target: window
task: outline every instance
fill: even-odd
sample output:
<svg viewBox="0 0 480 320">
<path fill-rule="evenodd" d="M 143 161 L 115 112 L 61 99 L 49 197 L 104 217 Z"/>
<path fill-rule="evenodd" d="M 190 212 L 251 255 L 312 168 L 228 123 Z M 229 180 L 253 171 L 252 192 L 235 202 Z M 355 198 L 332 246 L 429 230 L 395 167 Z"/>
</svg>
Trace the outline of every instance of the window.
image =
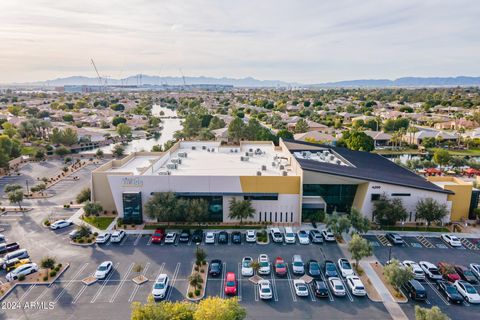
<svg viewBox="0 0 480 320">
<path fill-rule="evenodd" d="M 275 212 L 275 222 L 277 222 L 277 212 Z"/>
<path fill-rule="evenodd" d="M 293 212 L 291 212 L 291 222 L 293 222 Z"/>
<path fill-rule="evenodd" d="M 258 195 L 260 196 L 244 196 L 244 200 L 259 201 L 274 201 L 278 200 L 278 195 L 262 195 L 264 196 Z"/>
<path fill-rule="evenodd" d="M 280 212 L 280 222 L 283 222 L 283 214 L 284 213 Z"/>
<path fill-rule="evenodd" d="M 327 212 L 331 213 L 335 211 L 340 212 L 350 212 L 351 207 L 357 190 L 357 185 L 340 185 L 318 184 L 303 184 L 303 194 L 306 196 L 320 196 L 324 199 L 327 204 Z"/>
<path fill-rule="evenodd" d="M 375 201 L 380 200 L 380 196 L 382 195 L 379 194 L 371 194 L 371 201 Z"/>
<path fill-rule="evenodd" d="M 393 197 L 397 196 L 398 197 L 411 196 L 411 194 L 409 193 L 392 193 L 391 196 Z"/>
<path fill-rule="evenodd" d="M 123 219 L 125 223 L 132 224 L 140 224 L 143 222 L 142 203 L 141 192 L 126 192 L 122 194 L 123 206 L 124 215 Z"/>
<path fill-rule="evenodd" d="M 271 211 L 269 215 L 270 217 L 269 221 L 272 222 L 272 213 Z"/>
<path fill-rule="evenodd" d="M 259 212 L 259 222 L 261 222 L 262 212 Z"/>
</svg>

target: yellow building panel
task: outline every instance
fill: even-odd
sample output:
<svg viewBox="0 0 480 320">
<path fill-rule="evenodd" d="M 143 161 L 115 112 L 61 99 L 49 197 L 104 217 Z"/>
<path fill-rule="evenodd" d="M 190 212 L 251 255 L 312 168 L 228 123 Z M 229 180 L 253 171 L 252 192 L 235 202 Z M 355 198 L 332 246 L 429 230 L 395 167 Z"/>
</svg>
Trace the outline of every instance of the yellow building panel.
<svg viewBox="0 0 480 320">
<path fill-rule="evenodd" d="M 426 179 L 434 183 L 446 190 L 454 191 L 454 195 L 448 195 L 447 200 L 452 202 L 451 210 L 451 214 L 450 221 L 459 221 L 463 218 L 464 219 L 468 219 L 471 198 L 473 186 L 471 182 L 464 181 L 460 179 L 455 177 L 441 176 L 434 176 L 430 177 Z"/>
<path fill-rule="evenodd" d="M 241 176 L 240 179 L 242 190 L 242 192 L 247 193 L 268 193 L 291 194 L 300 194 L 300 176 Z"/>
<path fill-rule="evenodd" d="M 369 183 L 367 181 L 366 183 L 362 183 L 358 185 L 357 189 L 353 203 L 353 207 L 357 209 L 357 210 L 361 210 L 361 209 L 363 206 L 368 190 Z"/>
</svg>

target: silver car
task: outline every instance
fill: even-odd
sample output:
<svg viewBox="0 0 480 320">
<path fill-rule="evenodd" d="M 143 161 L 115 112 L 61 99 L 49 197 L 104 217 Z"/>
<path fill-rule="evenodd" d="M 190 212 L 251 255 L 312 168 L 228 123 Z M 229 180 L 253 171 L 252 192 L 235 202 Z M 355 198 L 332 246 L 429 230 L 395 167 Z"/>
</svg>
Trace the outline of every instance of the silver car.
<svg viewBox="0 0 480 320">
<path fill-rule="evenodd" d="M 303 275 L 305 272 L 305 268 L 304 263 L 300 255 L 294 255 L 292 259 L 292 270 L 295 275 Z"/>
</svg>

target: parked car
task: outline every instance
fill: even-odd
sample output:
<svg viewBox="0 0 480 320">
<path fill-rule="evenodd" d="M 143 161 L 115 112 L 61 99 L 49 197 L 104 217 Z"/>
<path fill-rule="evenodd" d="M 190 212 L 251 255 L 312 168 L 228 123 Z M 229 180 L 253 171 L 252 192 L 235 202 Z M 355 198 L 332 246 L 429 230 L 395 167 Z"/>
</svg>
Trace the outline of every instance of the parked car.
<svg viewBox="0 0 480 320">
<path fill-rule="evenodd" d="M 98 266 L 96 271 L 94 275 L 96 279 L 102 279 L 106 278 L 108 274 L 112 271 L 113 267 L 113 262 L 111 261 L 104 261 Z"/>
<path fill-rule="evenodd" d="M 6 238 L 4 234 L 0 234 L 0 243 L 5 243 L 6 242 Z"/>
<path fill-rule="evenodd" d="M 169 285 L 169 278 L 167 274 L 161 273 L 163 274 L 159 274 L 155 281 L 155 282 L 152 287 L 152 295 L 155 300 L 159 300 L 165 298 Z"/>
<path fill-rule="evenodd" d="M 471 284 L 467 282 L 462 280 L 457 280 L 459 281 L 455 281 L 454 285 L 457 289 L 460 294 L 462 295 L 465 300 L 466 301 L 470 303 L 480 303 L 480 296 L 476 290 Z"/>
<path fill-rule="evenodd" d="M 348 275 L 346 278 L 346 283 L 353 295 L 358 296 L 364 296 L 366 295 L 366 291 L 364 286 L 362 282 L 358 276 L 354 275 Z"/>
<path fill-rule="evenodd" d="M 472 284 L 474 284 L 478 283 L 478 280 L 472 271 L 466 267 L 461 265 L 455 265 L 454 268 L 458 275 L 464 280 Z"/>
<path fill-rule="evenodd" d="M 283 238 L 282 234 L 279 229 L 275 227 L 270 229 L 270 234 L 272 238 L 272 241 L 276 243 L 280 243 L 283 242 Z"/>
<path fill-rule="evenodd" d="M 297 234 L 299 241 L 300 244 L 310 244 L 310 239 L 308 233 L 304 230 L 299 230 L 297 233 Z"/>
<path fill-rule="evenodd" d="M 73 240 L 80 238 L 82 235 L 82 231 L 78 229 L 74 229 L 76 230 L 73 230 L 68 234 L 70 239 Z"/>
<path fill-rule="evenodd" d="M 453 283 L 454 282 L 461 279 L 459 275 L 456 272 L 453 266 L 445 262 L 438 262 L 437 266 L 444 279 L 448 281 Z"/>
<path fill-rule="evenodd" d="M 214 244 L 215 242 L 215 236 L 214 232 L 206 232 L 205 239 L 205 244 Z"/>
<path fill-rule="evenodd" d="M 22 259 L 16 258 L 14 258 L 7 261 L 6 261 L 2 267 L 5 267 L 6 272 L 9 272 L 17 268 L 22 265 L 30 263 L 32 263 L 32 261 L 28 258 Z"/>
<path fill-rule="evenodd" d="M 37 264 L 33 263 L 29 263 L 20 266 L 15 269 L 7 274 L 6 276 L 6 280 L 8 281 L 12 281 L 17 280 L 19 276 L 23 275 L 24 276 L 34 273 L 38 271 L 38 267 Z"/>
<path fill-rule="evenodd" d="M 121 230 L 120 231 L 116 231 L 112 233 L 111 240 L 109 240 L 113 243 L 119 243 L 123 240 L 126 235 L 125 231 Z"/>
<path fill-rule="evenodd" d="M 305 268 L 304 263 L 301 256 L 297 254 L 294 254 L 292 260 L 292 270 L 293 274 L 298 275 L 303 275 L 305 272 Z"/>
<path fill-rule="evenodd" d="M 322 235 L 325 241 L 331 242 L 336 241 L 334 234 L 330 230 L 326 229 L 325 229 L 323 230 L 322 231 Z"/>
<path fill-rule="evenodd" d="M 179 236 L 179 242 L 184 243 L 189 242 L 190 240 L 191 234 L 190 230 L 187 229 L 183 229 L 185 230 L 182 230 Z"/>
<path fill-rule="evenodd" d="M 203 230 L 199 229 L 197 229 L 193 232 L 192 237 L 192 242 L 195 243 L 201 243 L 203 239 Z"/>
<path fill-rule="evenodd" d="M 151 237 L 151 243 L 161 243 L 161 242 L 165 236 L 165 230 L 163 229 L 156 229 Z"/>
<path fill-rule="evenodd" d="M 395 233 L 386 233 L 385 237 L 393 244 L 396 245 L 402 245 L 404 244 L 404 240 L 403 239 L 399 234 Z"/>
<path fill-rule="evenodd" d="M 420 260 L 419 265 L 422 269 L 426 275 L 426 276 L 432 280 L 440 280 L 442 279 L 442 275 L 439 271 L 437 267 L 433 264 L 427 261 L 421 261 Z"/>
<path fill-rule="evenodd" d="M 107 243 L 111 236 L 112 235 L 108 232 L 107 232 L 99 234 L 96 238 L 96 243 L 98 244 L 102 244 Z"/>
<path fill-rule="evenodd" d="M 471 263 L 469 266 L 472 271 L 479 280 L 480 280 L 480 264 Z"/>
<path fill-rule="evenodd" d="M 260 267 L 258 271 L 259 274 L 264 275 L 269 275 L 271 271 L 270 263 L 269 260 L 268 255 L 264 254 L 260 254 L 258 258 L 258 262 Z"/>
<path fill-rule="evenodd" d="M 247 256 L 242 259 L 242 268 L 241 270 L 242 276 L 253 276 L 254 272 L 253 268 L 252 267 L 253 260 L 252 257 Z"/>
<path fill-rule="evenodd" d="M 251 243 L 253 243 L 257 241 L 256 232 L 255 230 L 247 230 L 246 233 L 246 242 Z"/>
<path fill-rule="evenodd" d="M 436 286 L 439 292 L 441 292 L 446 298 L 448 302 L 459 304 L 462 304 L 464 300 L 463 296 L 459 293 L 456 287 L 450 283 L 446 281 L 440 280 L 442 281 L 438 281 Z"/>
<path fill-rule="evenodd" d="M 302 279 L 295 279 L 293 280 L 293 284 L 295 291 L 296 295 L 300 297 L 306 297 L 309 295 L 308 288 L 305 281 Z"/>
<path fill-rule="evenodd" d="M 420 280 L 424 280 L 425 278 L 425 274 L 423 270 L 416 262 L 409 260 L 405 260 L 401 263 L 406 267 L 410 267 L 411 268 L 414 275 L 414 279 Z"/>
<path fill-rule="evenodd" d="M 346 291 L 344 286 L 340 278 L 336 277 L 330 277 L 328 280 L 328 282 L 332 291 L 335 296 L 344 296 L 346 295 Z"/>
<path fill-rule="evenodd" d="M 283 277 L 287 275 L 287 266 L 285 262 L 282 257 L 277 257 L 274 262 L 274 268 L 275 274 L 279 277 Z"/>
<path fill-rule="evenodd" d="M 413 279 L 407 282 L 404 286 L 405 290 L 411 299 L 419 301 L 425 301 L 427 298 L 427 293 L 425 289 L 421 283 L 417 280 Z"/>
<path fill-rule="evenodd" d="M 218 259 L 214 259 L 213 261 L 212 259 L 209 265 L 209 271 L 208 271 L 210 276 L 216 277 L 222 274 L 222 261 Z"/>
<path fill-rule="evenodd" d="M 19 249 L 8 253 L 2 258 L 0 260 L 0 264 L 3 269 L 6 269 L 6 262 L 15 258 L 22 259 L 24 259 L 29 258 L 29 254 L 27 250 L 25 249 Z"/>
<path fill-rule="evenodd" d="M 454 235 L 446 234 L 442 234 L 441 237 L 441 239 L 453 247 L 461 247 L 462 245 L 460 239 Z"/>
<path fill-rule="evenodd" d="M 228 242 L 228 233 L 225 231 L 220 231 L 218 234 L 217 240 L 219 244 L 227 244 Z"/>
<path fill-rule="evenodd" d="M 6 253 L 14 251 L 20 249 L 20 245 L 16 242 L 11 242 L 13 243 L 1 243 L 0 246 L 0 254 L 6 254 Z"/>
<path fill-rule="evenodd" d="M 310 242 L 311 241 L 313 243 L 323 243 L 323 237 L 321 233 L 317 229 L 313 229 L 309 231 Z"/>
<path fill-rule="evenodd" d="M 342 277 L 344 277 L 344 278 L 351 275 L 354 275 L 354 272 L 352 267 L 350 263 L 347 259 L 343 258 L 339 258 L 337 262 Z"/>
<path fill-rule="evenodd" d="M 226 295 L 236 295 L 237 293 L 237 283 L 236 279 L 235 274 L 234 272 L 228 272 L 226 275 L 225 282 L 225 286 L 224 291 Z"/>
<path fill-rule="evenodd" d="M 327 278 L 332 277 L 338 277 L 338 275 L 337 270 L 335 265 L 332 261 L 328 260 L 326 260 L 324 264 L 324 271 L 325 275 Z"/>
<path fill-rule="evenodd" d="M 326 284 L 323 280 L 315 279 L 312 282 L 312 288 L 314 293 L 316 297 L 320 298 L 324 297 L 325 298 L 329 296 L 329 294 L 328 289 Z"/>
<path fill-rule="evenodd" d="M 65 228 L 72 225 L 74 223 L 71 221 L 62 219 L 54 222 L 50 225 L 50 229 L 55 230 Z"/>
<path fill-rule="evenodd" d="M 292 228 L 290 227 L 285 227 L 284 232 L 284 237 L 285 243 L 290 244 L 294 244 L 296 241 L 295 233 L 294 233 Z"/>
<path fill-rule="evenodd" d="M 318 278 L 321 277 L 321 272 L 319 263 L 315 260 L 309 260 L 307 263 L 307 271 L 308 275 L 314 278 Z"/>
<path fill-rule="evenodd" d="M 234 244 L 241 244 L 242 240 L 241 232 L 237 231 L 233 231 L 235 232 L 232 232 L 231 237 L 233 245 Z"/>
<path fill-rule="evenodd" d="M 174 244 L 176 240 L 176 236 L 177 236 L 176 232 L 169 232 L 165 235 L 164 242 L 166 244 Z"/>
<path fill-rule="evenodd" d="M 272 287 L 269 280 L 262 280 L 258 282 L 258 287 L 259 295 L 260 299 L 264 300 L 267 299 L 272 299 L 273 296 Z"/>
</svg>

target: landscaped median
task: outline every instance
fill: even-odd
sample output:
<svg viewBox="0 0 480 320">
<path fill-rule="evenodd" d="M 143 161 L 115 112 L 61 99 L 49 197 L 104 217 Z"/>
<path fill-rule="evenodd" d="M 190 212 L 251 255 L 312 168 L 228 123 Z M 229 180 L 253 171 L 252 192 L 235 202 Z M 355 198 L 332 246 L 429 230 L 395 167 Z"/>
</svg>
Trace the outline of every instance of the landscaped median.
<svg viewBox="0 0 480 320">
<path fill-rule="evenodd" d="M 377 263 L 372 263 L 370 264 L 392 296 L 397 303 L 404 303 L 408 302 L 408 300 L 402 292 L 401 290 L 400 290 L 389 281 L 384 273 L 384 268 L 380 263 L 376 262 Z"/>
<path fill-rule="evenodd" d="M 196 260 L 193 266 L 191 274 L 188 279 L 189 283 L 186 296 L 188 300 L 192 301 L 196 301 L 200 300 L 205 296 L 205 292 L 207 283 L 208 271 L 208 264 L 206 261 L 206 254 L 204 250 L 198 247 L 197 247 L 195 255 L 196 255 Z"/>
</svg>

